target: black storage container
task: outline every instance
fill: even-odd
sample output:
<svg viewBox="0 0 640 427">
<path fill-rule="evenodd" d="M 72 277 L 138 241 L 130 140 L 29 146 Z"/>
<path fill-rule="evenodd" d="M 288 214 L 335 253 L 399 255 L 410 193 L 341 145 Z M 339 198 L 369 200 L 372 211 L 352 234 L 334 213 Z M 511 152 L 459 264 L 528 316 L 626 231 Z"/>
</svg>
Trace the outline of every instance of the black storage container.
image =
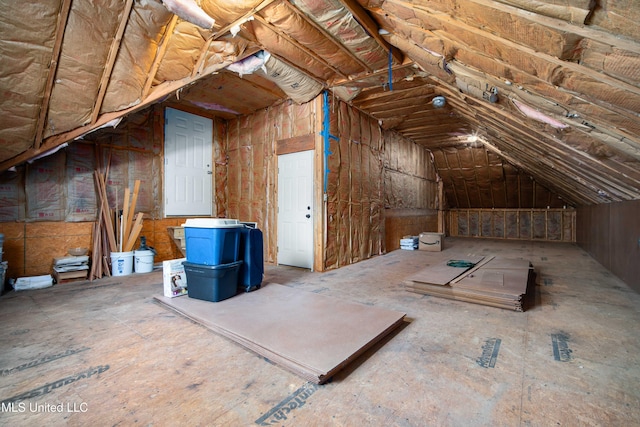
<svg viewBox="0 0 640 427">
<path fill-rule="evenodd" d="M 187 288 L 189 297 L 213 302 L 218 302 L 232 297 L 237 294 L 238 288 L 238 273 L 243 261 L 239 260 L 228 264 L 211 265 L 197 264 L 185 261 L 183 263 L 187 279 Z"/>
<path fill-rule="evenodd" d="M 248 292 L 251 290 L 260 288 L 263 278 L 264 273 L 263 240 L 263 235 L 262 231 L 256 228 L 248 227 L 241 229 L 240 240 L 240 258 L 243 262 L 239 270 L 239 275 L 238 286 Z"/>
</svg>

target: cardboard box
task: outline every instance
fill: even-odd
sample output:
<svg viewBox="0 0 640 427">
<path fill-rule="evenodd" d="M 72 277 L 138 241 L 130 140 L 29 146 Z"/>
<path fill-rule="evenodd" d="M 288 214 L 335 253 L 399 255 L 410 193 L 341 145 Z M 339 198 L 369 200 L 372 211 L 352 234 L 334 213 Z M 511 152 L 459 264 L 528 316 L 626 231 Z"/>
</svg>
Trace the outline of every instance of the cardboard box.
<svg viewBox="0 0 640 427">
<path fill-rule="evenodd" d="M 440 233 L 424 232 L 419 235 L 419 250 L 430 251 L 441 251 L 444 235 Z"/>
</svg>

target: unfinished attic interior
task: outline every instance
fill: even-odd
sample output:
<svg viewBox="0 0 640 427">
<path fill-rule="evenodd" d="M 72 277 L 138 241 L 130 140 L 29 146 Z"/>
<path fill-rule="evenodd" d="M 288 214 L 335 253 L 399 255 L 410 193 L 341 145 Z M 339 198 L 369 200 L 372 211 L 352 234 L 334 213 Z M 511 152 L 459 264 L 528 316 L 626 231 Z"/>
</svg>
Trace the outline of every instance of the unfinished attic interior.
<svg viewBox="0 0 640 427">
<path fill-rule="evenodd" d="M 640 5 L 633 0 L 103 0 L 0 1 L 0 223 L 3 282 L 0 315 L 4 324 L 0 416 L 19 426 L 34 421 L 31 411 L 5 411 L 6 403 L 87 402 L 89 411 L 69 414 L 68 423 L 117 422 L 168 420 L 217 425 L 356 425 L 640 425 L 640 344 L 634 331 L 640 319 L 640 34 Z M 178 306 L 190 297 L 174 298 L 171 309 L 149 302 L 163 290 L 161 264 L 187 256 L 180 234 L 186 221 L 216 218 L 252 223 L 263 233 L 264 281 L 401 313 L 405 318 L 347 359 L 358 363 L 327 384 L 279 369 L 280 353 L 261 354 L 270 364 L 230 342 L 229 337 Z M 489 255 L 526 258 L 531 264 L 531 307 L 522 313 L 407 291 L 407 281 L 424 266 L 464 257 L 488 260 Z M 89 268 L 80 276 L 42 290 L 12 291 L 14 280 L 51 275 L 55 260 L 67 257 L 71 248 L 88 248 Z M 113 276 L 111 255 L 146 246 L 153 248 L 156 267 L 150 275 Z M 176 368 L 188 374 L 157 374 L 150 357 L 169 364 L 168 356 L 126 332 L 120 342 L 114 320 L 190 360 Z M 442 252 L 401 251 L 401 240 L 429 232 L 442 237 Z M 46 381 L 19 367 L 38 361 L 79 357 L 84 361 L 38 367 Z M 196 322 L 183 322 L 184 337 L 161 334 L 174 311 Z M 243 373 L 209 380 L 201 372 L 206 362 Z M 96 348 L 72 330 L 76 320 L 96 327 Z M 221 350 L 192 361 L 183 340 L 197 340 L 201 354 L 209 347 Z M 172 413 L 169 392 L 195 400 Z M 389 386 L 374 392 L 369 364 Z M 158 396 L 157 413 L 135 395 Z M 242 296 L 246 300 L 280 288 L 267 286 Z M 37 412 L 43 422 L 61 422 L 60 414 Z M 49 387 L 61 378 L 76 378 L 68 388 Z M 605 346 L 623 346 L 606 362 Z M 421 391 L 415 408 L 408 404 L 412 389 Z M 91 403 L 108 396 L 114 410 Z M 239 399 L 230 389 L 259 391 Z M 417 376 L 406 367 L 418 364 L 424 370 Z M 214 396 L 211 408 L 198 393 Z M 37 313 L 31 318 L 16 318 L 16 313 Z M 91 391 L 82 395 L 80 377 Z"/>
</svg>

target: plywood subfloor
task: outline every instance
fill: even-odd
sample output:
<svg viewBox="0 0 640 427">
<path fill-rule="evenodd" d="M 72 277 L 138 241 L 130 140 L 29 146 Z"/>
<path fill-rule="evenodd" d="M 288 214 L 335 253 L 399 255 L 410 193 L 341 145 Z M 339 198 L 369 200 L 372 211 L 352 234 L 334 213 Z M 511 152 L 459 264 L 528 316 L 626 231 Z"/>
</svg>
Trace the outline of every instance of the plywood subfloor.
<svg viewBox="0 0 640 427">
<path fill-rule="evenodd" d="M 399 312 L 362 304 L 343 301 L 339 299 L 272 283 L 250 293 L 242 293 L 232 298 L 215 303 L 186 297 L 170 298 L 156 295 L 156 300 L 169 308 L 238 343 L 264 357 L 314 383 L 323 383 L 390 332 L 401 324 L 405 315 Z"/>
<path fill-rule="evenodd" d="M 331 272 L 317 273 L 286 267 L 267 266 L 265 281 L 340 299 L 406 313 L 406 322 L 323 385 L 317 385 L 268 361 L 226 338 L 159 305 L 153 297 L 163 292 L 160 272 L 89 282 L 71 283 L 38 290 L 0 296 L 0 402 L 16 398 L 27 406 L 6 407 L 0 414 L 0 424 L 14 426 L 52 425 L 81 426 L 93 425 L 312 426 L 638 426 L 640 418 L 640 308 L 640 295 L 616 278 L 582 250 L 571 244 L 446 238 L 442 255 L 453 248 L 458 253 L 522 258 L 531 261 L 537 272 L 534 306 L 522 313 L 406 292 L 402 282 L 435 259 L 427 252 L 399 250 Z M 63 412 L 55 412 L 46 406 L 63 404 Z"/>
</svg>

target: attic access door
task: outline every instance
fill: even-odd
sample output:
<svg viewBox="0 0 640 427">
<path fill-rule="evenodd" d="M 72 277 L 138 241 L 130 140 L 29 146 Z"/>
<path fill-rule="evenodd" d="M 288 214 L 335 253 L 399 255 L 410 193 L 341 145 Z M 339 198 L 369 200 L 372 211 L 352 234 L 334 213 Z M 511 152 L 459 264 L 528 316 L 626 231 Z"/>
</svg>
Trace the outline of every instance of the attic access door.
<svg viewBox="0 0 640 427">
<path fill-rule="evenodd" d="M 277 237 L 278 245 L 277 258 L 278 264 L 281 264 L 311 269 L 313 265 L 313 185 L 314 163 L 314 150 L 278 155 L 278 204 Z"/>
<path fill-rule="evenodd" d="M 165 216 L 212 216 L 212 146 L 213 124 L 211 119 L 206 118 L 170 108 L 165 108 L 164 184 Z"/>
</svg>

